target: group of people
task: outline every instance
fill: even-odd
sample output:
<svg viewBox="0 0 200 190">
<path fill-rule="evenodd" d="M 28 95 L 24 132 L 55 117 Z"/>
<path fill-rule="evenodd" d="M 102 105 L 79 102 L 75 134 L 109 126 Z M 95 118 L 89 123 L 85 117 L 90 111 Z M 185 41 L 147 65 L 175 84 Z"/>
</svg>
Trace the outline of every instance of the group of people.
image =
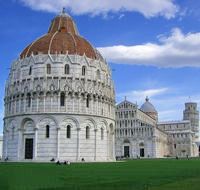
<svg viewBox="0 0 200 190">
<path fill-rule="evenodd" d="M 58 165 L 62 165 L 60 164 L 66 165 L 70 165 L 72 163 L 70 161 L 66 161 L 62 162 L 58 160 L 57 160 L 54 158 L 53 158 L 49 161 L 56 163 Z M 80 160 L 83 162 L 85 162 L 85 159 L 83 158 Z"/>
<path fill-rule="evenodd" d="M 56 163 L 57 165 L 61 165 L 61 164 L 65 165 L 69 165 L 72 164 L 68 161 L 60 162 L 62 161 L 56 160 L 53 158 L 49 161 Z"/>
</svg>

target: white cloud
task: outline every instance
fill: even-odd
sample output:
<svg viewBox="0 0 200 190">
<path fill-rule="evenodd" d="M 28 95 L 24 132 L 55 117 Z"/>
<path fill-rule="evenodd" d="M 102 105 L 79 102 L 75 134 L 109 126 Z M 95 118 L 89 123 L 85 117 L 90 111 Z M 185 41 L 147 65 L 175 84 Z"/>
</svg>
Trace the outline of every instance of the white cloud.
<svg viewBox="0 0 200 190">
<path fill-rule="evenodd" d="M 144 102 L 144 101 L 147 96 L 152 98 L 162 94 L 168 91 L 170 89 L 166 88 L 158 88 L 156 89 L 140 90 L 135 90 L 123 93 L 121 93 L 117 94 L 117 98 L 118 97 L 120 101 L 125 97 L 127 97 L 130 101 L 134 102 L 138 101 L 140 103 Z"/>
<path fill-rule="evenodd" d="M 157 39 L 159 39 L 158 43 L 148 43 L 140 45 L 128 46 L 119 45 L 107 47 L 102 47 L 98 48 L 104 57 L 110 62 L 122 64 L 148 65 L 159 67 L 177 67 L 175 68 L 184 67 L 200 67 L 200 33 L 191 33 L 185 34 L 178 28 L 176 28 L 171 31 L 171 35 L 167 37 L 162 35 Z"/>
<path fill-rule="evenodd" d="M 39 10 L 51 12 L 58 12 L 63 8 L 61 7 L 65 7 L 68 9 L 74 14 L 80 15 L 83 14 L 91 14 L 93 15 L 106 14 L 110 12 L 116 13 L 117 12 L 123 12 L 127 11 L 131 12 L 133 11 L 138 12 L 142 14 L 146 17 L 148 18 L 156 16 L 162 16 L 168 19 L 175 17 L 176 13 L 177 13 L 179 8 L 178 7 L 174 2 L 174 0 L 116 0 L 80 0 L 55 0 L 57 1 L 51 0 L 17 0 L 21 2 L 25 5 L 35 10 Z"/>
</svg>

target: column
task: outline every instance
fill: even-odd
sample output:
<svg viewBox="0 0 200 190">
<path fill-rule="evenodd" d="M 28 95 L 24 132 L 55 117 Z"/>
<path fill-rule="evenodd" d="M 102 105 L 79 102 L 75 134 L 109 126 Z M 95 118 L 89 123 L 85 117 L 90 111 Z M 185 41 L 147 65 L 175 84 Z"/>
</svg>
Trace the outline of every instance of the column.
<svg viewBox="0 0 200 190">
<path fill-rule="evenodd" d="M 34 160 L 37 160 L 37 154 L 38 140 L 38 129 L 36 126 L 35 131 L 34 144 Z"/>
<path fill-rule="evenodd" d="M 18 149 L 17 148 L 18 151 L 18 161 L 22 160 L 21 159 L 22 145 L 22 129 L 18 129 L 18 147 L 17 145 Z"/>
<path fill-rule="evenodd" d="M 50 112 L 52 112 L 52 103 L 53 95 L 51 93 L 50 98 Z"/>
<path fill-rule="evenodd" d="M 19 107 L 18 108 L 20 114 L 21 112 L 21 94 L 19 97 Z"/>
<path fill-rule="evenodd" d="M 57 95 L 57 111 L 60 112 L 61 105 L 60 105 L 60 92 L 58 93 L 58 95 Z M 65 103 L 64 106 L 66 106 L 66 100 L 65 100 Z M 65 95 L 65 96 L 67 96 Z M 66 98 L 66 97 L 65 98 Z M 62 110 L 63 111 L 63 110 Z"/>
<path fill-rule="evenodd" d="M 113 131 L 112 136 L 112 159 L 115 160 L 115 142 L 114 144 L 115 140 L 115 133 Z"/>
<path fill-rule="evenodd" d="M 39 112 L 39 98 L 40 98 L 39 94 L 36 95 L 37 101 L 36 99 L 37 103 L 36 107 L 37 106 L 36 110 L 37 108 L 37 112 Z"/>
<path fill-rule="evenodd" d="M 44 113 L 46 111 L 45 106 L 46 108 L 46 97 L 44 92 L 43 98 L 44 104 L 43 102 L 44 108 Z"/>
<path fill-rule="evenodd" d="M 80 159 L 80 132 L 81 128 L 77 128 L 77 156 L 76 160 L 79 161 Z"/>
<path fill-rule="evenodd" d="M 97 158 L 97 133 L 98 129 L 94 129 L 95 137 L 95 147 L 94 158 L 95 162 Z"/>
<path fill-rule="evenodd" d="M 58 126 L 57 131 L 57 158 L 59 161 L 60 153 L 60 129 Z"/>
<path fill-rule="evenodd" d="M 34 111 L 32 110 L 33 102 L 33 97 L 32 93 L 30 97 L 31 99 L 31 103 L 29 112 L 30 112 Z"/>
<path fill-rule="evenodd" d="M 24 114 L 26 111 L 26 101 L 27 97 L 28 96 L 24 95 Z"/>
<path fill-rule="evenodd" d="M 107 130 L 107 160 L 110 160 L 110 139 L 109 130 Z"/>
</svg>

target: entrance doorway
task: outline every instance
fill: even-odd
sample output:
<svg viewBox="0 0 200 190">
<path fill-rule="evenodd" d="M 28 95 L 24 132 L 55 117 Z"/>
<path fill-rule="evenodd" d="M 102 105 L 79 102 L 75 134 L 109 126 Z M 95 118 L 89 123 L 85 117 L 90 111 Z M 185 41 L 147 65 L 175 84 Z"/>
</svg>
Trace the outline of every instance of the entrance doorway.
<svg viewBox="0 0 200 190">
<path fill-rule="evenodd" d="M 124 157 L 130 157 L 129 148 L 129 146 L 124 146 Z"/>
<path fill-rule="evenodd" d="M 144 157 L 144 148 L 140 148 L 140 157 Z"/>
<path fill-rule="evenodd" d="M 33 159 L 33 138 L 26 138 L 25 141 L 25 159 Z"/>
</svg>

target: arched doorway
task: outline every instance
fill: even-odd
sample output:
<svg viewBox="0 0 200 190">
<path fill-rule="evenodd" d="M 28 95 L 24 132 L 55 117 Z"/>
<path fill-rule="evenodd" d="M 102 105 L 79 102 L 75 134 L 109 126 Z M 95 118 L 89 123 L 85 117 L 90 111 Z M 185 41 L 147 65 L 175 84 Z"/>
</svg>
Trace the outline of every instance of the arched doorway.
<svg viewBox="0 0 200 190">
<path fill-rule="evenodd" d="M 124 155 L 124 157 L 129 158 L 130 156 L 130 141 L 127 139 L 125 139 L 123 145 L 123 147 L 124 151 L 123 149 Z"/>
<path fill-rule="evenodd" d="M 140 153 L 140 157 L 145 157 L 145 154 L 144 143 L 140 143 L 139 146 Z"/>
<path fill-rule="evenodd" d="M 22 142 L 20 144 L 22 143 L 23 145 L 23 155 L 21 154 L 19 154 L 19 159 L 23 158 L 26 159 L 33 159 L 34 155 L 34 142 L 35 134 L 34 136 L 35 131 L 34 128 L 35 130 L 35 125 L 32 119 L 27 118 L 22 121 L 22 125 L 21 132 L 23 132 L 24 133 L 20 135 L 22 138 Z"/>
</svg>

